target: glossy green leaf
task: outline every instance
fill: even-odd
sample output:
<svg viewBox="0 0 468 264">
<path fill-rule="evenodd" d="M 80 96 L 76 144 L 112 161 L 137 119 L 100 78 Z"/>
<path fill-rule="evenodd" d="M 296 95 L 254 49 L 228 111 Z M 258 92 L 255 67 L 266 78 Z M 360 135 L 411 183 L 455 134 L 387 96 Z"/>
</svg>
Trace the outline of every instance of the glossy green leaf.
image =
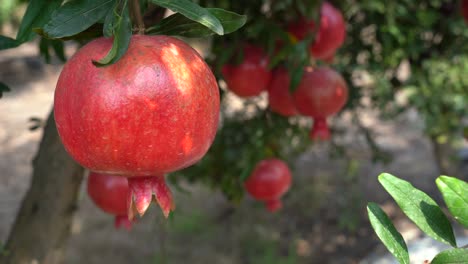
<svg viewBox="0 0 468 264">
<path fill-rule="evenodd" d="M 131 38 L 132 34 L 132 27 L 129 15 L 129 12 L 127 4 L 127 0 L 123 0 L 121 6 L 117 5 L 114 10 L 114 18 L 112 23 L 114 30 L 114 35 L 113 44 L 111 49 L 104 58 L 98 61 L 92 61 L 97 66 L 103 66 L 112 64 L 116 62 L 124 55 L 127 50 L 130 43 Z"/>
<path fill-rule="evenodd" d="M 380 182 L 387 191 L 395 200 L 404 213 L 423 231 L 429 236 L 441 242 L 454 246 L 456 246 L 456 242 L 450 222 L 439 207 L 435 201 L 423 192 L 417 189 L 408 182 L 386 173 L 382 173 L 378 178 Z"/>
<path fill-rule="evenodd" d="M 45 0 L 36 0 L 34 1 L 30 1 L 18 31 L 16 38 L 19 43 L 23 43 L 31 40 L 34 36 L 33 28 L 40 28 L 44 26 L 48 22 L 50 18 L 52 13 L 62 4 L 62 0 L 53 0 L 49 1 Z"/>
<path fill-rule="evenodd" d="M 46 63 L 49 64 L 51 60 L 51 58 L 49 48 L 49 39 L 43 38 L 42 37 L 39 43 L 39 49 L 40 53 L 43 57 Z"/>
<path fill-rule="evenodd" d="M 408 251 L 407 246 L 402 236 L 396 229 L 389 218 L 385 213 L 377 204 L 373 203 L 369 203 L 367 207 L 368 215 L 369 219 L 374 230 L 379 238 L 384 244 L 392 255 L 402 264 L 408 264 L 410 263 Z"/>
<path fill-rule="evenodd" d="M 83 1 L 71 1 L 66 3 L 58 9 L 52 14 L 51 19 L 45 26 L 43 30 L 49 38 L 61 38 L 78 34 L 90 27 L 101 19 L 111 10 L 115 0 L 85 0 Z"/>
<path fill-rule="evenodd" d="M 439 254 L 435 256 L 433 260 L 429 263 L 434 264 L 464 264 L 468 263 L 468 249 L 464 248 L 459 248 L 455 249 L 452 249 L 440 252 Z"/>
<path fill-rule="evenodd" d="M 150 0 L 155 4 L 181 14 L 189 19 L 197 22 L 205 26 L 214 32 L 219 35 L 223 35 L 224 31 L 223 27 L 221 23 L 215 15 L 211 14 L 208 10 L 189 0 Z"/>
<path fill-rule="evenodd" d="M 156 25 L 146 30 L 147 34 L 157 35 L 155 34 L 168 35 L 175 35 L 187 37 L 206 37 L 214 34 L 214 32 L 205 26 L 190 19 L 178 13 L 166 18 Z M 236 13 L 217 8 L 206 8 L 206 10 L 218 19 L 224 28 L 224 34 L 232 33 L 242 27 L 246 23 L 247 17 Z"/>
<path fill-rule="evenodd" d="M 468 183 L 463 181 L 456 178 L 445 176 L 441 176 L 437 178 L 436 183 L 439 189 L 443 196 L 445 202 L 450 212 L 459 223 L 468 228 Z"/>
<path fill-rule="evenodd" d="M 70 36 L 59 38 L 52 39 L 55 40 L 59 40 L 63 41 L 72 40 L 85 40 L 92 39 L 103 36 L 103 25 L 98 23 L 93 25 L 85 30 L 77 34 Z M 34 28 L 33 31 L 37 33 L 39 35 L 45 38 L 49 38 L 50 40 L 50 36 L 42 29 L 44 28 Z"/>
<path fill-rule="evenodd" d="M 5 84 L 1 82 L 0 83 L 0 98 L 2 98 L 4 92 L 9 92 L 11 91 L 9 87 Z"/>
<path fill-rule="evenodd" d="M 2 36 L 0 34 L 0 50 L 2 50 L 16 47 L 20 45 L 20 44 L 21 43 L 16 40 L 8 37 Z"/>
</svg>

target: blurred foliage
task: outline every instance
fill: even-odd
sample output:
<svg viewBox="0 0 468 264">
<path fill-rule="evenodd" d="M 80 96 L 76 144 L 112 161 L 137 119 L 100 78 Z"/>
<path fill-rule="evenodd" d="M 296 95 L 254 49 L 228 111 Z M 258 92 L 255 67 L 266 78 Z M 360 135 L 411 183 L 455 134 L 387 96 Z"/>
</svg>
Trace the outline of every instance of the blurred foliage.
<svg viewBox="0 0 468 264">
<path fill-rule="evenodd" d="M 269 239 L 257 237 L 256 239 L 249 238 L 244 240 L 242 244 L 246 255 L 249 256 L 249 263 L 264 264 L 294 264 L 299 262 L 299 260 L 295 250 L 295 243 L 291 243 L 289 248 L 288 248 L 287 252 L 281 252 L 281 248 L 278 242 L 272 241 Z"/>
<path fill-rule="evenodd" d="M 17 8 L 26 1 L 22 0 L 2 0 L 1 4 L 0 5 L 0 27 L 7 22 L 11 22 L 15 19 L 14 14 L 15 9 Z"/>
<path fill-rule="evenodd" d="M 372 82 L 365 90 L 371 97 L 372 105 L 380 111 L 382 117 L 391 119 L 409 108 L 415 108 L 424 120 L 426 132 L 430 135 L 450 137 L 459 134 L 462 129 L 461 120 L 468 115 L 468 92 L 466 56 L 468 52 L 468 27 L 459 12 L 458 1 L 429 1 L 419 2 L 402 0 L 389 2 L 368 0 L 370 1 L 340 1 L 341 8 L 344 12 L 348 22 L 347 40 L 337 57 L 339 61 L 339 67 L 345 76 L 351 76 L 355 70 L 364 70 L 371 76 Z M 398 67 L 406 60 L 409 64 L 409 78 L 398 77 Z M 362 91 L 348 103 L 354 106 L 362 95 Z M 397 95 L 402 95 L 406 102 L 397 101 Z M 349 81 L 352 90 L 358 89 Z"/>
<path fill-rule="evenodd" d="M 258 112 L 252 117 L 245 117 L 245 111 L 238 112 L 227 118 L 223 111 L 222 127 L 208 153 L 200 162 L 186 169 L 170 175 L 171 182 L 176 183 L 182 177 L 191 182 L 200 181 L 213 188 L 220 188 L 229 199 L 239 201 L 243 193 L 243 182 L 249 175 L 253 168 L 260 160 L 271 157 L 281 158 L 286 160 L 304 151 L 309 144 L 308 129 L 299 125 L 297 119 L 287 119 L 265 110 L 254 108 Z M 255 103 L 246 101 L 243 109 L 248 109 L 247 105 Z"/>
</svg>

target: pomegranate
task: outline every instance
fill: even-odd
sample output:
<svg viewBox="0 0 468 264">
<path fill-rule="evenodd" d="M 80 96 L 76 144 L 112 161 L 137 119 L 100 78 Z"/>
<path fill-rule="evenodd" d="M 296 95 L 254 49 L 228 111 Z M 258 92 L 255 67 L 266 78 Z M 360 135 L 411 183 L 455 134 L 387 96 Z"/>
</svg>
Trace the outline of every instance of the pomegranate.
<svg viewBox="0 0 468 264">
<path fill-rule="evenodd" d="M 89 195 L 93 201 L 99 208 L 108 213 L 115 215 L 115 228 L 123 227 L 130 231 L 132 224 L 127 215 L 127 198 L 129 189 L 126 178 L 91 172 L 89 175 L 87 189 Z"/>
<path fill-rule="evenodd" d="M 464 18 L 466 23 L 468 23 L 468 0 L 462 0 L 461 3 L 461 9 L 462 15 Z"/>
<path fill-rule="evenodd" d="M 265 159 L 257 164 L 252 173 L 246 181 L 245 183 L 245 187 L 248 193 L 253 197 L 258 200 L 264 201 L 268 210 L 273 213 L 278 210 L 283 206 L 279 198 L 286 193 L 290 187 L 291 183 L 291 173 L 286 163 L 278 159 Z"/>
<path fill-rule="evenodd" d="M 302 114 L 314 118 L 314 124 L 310 136 L 313 139 L 318 139 L 326 140 L 330 138 L 330 132 L 326 121 L 326 117 L 334 114 L 341 110 L 348 98 L 348 89 L 345 81 L 340 74 L 330 68 L 325 67 L 314 69 L 307 67 L 299 85 L 293 95 L 293 99 L 298 110 Z"/>
<path fill-rule="evenodd" d="M 298 114 L 298 113 L 293 101 L 292 96 L 289 90 L 290 86 L 290 79 L 289 74 L 286 69 L 282 68 L 277 68 L 274 72 L 272 80 L 268 88 L 268 96 L 270 109 L 274 112 L 284 116 L 293 116 Z"/>
<path fill-rule="evenodd" d="M 166 217 L 174 207 L 171 193 L 165 183 L 164 174 L 190 166 L 202 158 L 212 144 L 217 130 L 219 115 L 219 91 L 215 77 L 205 62 L 195 50 L 181 40 L 166 36 L 154 36 L 134 35 L 131 40 L 127 53 L 116 63 L 105 67 L 97 67 L 92 64 L 92 60 L 98 60 L 105 56 L 112 46 L 112 39 L 100 38 L 89 43 L 77 52 L 65 65 L 61 73 L 56 87 L 54 104 L 56 125 L 61 139 L 67 151 L 78 163 L 92 171 L 128 178 L 129 189 L 128 202 L 130 220 L 136 212 L 142 216 L 148 207 L 154 194 Z"/>
<path fill-rule="evenodd" d="M 336 51 L 343 43 L 345 39 L 345 22 L 341 12 L 330 4 L 329 2 L 323 2 L 320 12 L 320 24 L 318 30 L 315 32 L 315 24 L 313 20 L 308 21 L 304 19 L 302 19 L 288 26 L 288 31 L 300 40 L 304 39 L 309 33 L 315 33 L 315 39 L 313 44 L 310 46 L 311 55 L 317 59 L 324 60 L 330 59 Z"/>
<path fill-rule="evenodd" d="M 258 47 L 251 45 L 245 45 L 243 50 L 244 54 L 244 59 L 241 64 L 235 65 L 227 64 L 223 66 L 222 71 L 223 75 L 228 87 L 232 92 L 241 97 L 250 97 L 259 95 L 262 91 L 266 90 L 268 84 L 272 76 L 271 72 L 268 68 L 269 60 L 266 54 Z"/>
</svg>

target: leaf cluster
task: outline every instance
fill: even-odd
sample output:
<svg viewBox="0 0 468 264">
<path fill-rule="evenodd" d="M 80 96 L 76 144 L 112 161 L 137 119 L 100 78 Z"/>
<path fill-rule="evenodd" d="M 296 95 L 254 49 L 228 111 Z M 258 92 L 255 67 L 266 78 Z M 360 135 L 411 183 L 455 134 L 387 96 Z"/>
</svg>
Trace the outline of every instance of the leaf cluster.
<svg viewBox="0 0 468 264">
<path fill-rule="evenodd" d="M 411 220 L 426 234 L 436 240 L 454 247 L 454 249 L 447 250 L 439 253 L 430 263 L 435 264 L 464 263 L 468 258 L 468 250 L 466 247 L 458 248 L 451 224 L 442 210 L 432 198 L 422 191 L 416 188 L 410 183 L 387 173 L 383 173 L 378 177 L 379 181 L 384 188 L 394 199 L 398 205 L 405 214 Z M 367 208 L 369 219 L 377 235 L 391 253 L 401 264 L 410 264 L 410 258 L 406 244 L 402 236 L 397 230 L 385 212 L 376 203 L 369 203 Z M 436 183 L 452 216 L 464 227 L 468 229 L 468 183 L 452 177 L 444 176 L 437 177 Z"/>
</svg>

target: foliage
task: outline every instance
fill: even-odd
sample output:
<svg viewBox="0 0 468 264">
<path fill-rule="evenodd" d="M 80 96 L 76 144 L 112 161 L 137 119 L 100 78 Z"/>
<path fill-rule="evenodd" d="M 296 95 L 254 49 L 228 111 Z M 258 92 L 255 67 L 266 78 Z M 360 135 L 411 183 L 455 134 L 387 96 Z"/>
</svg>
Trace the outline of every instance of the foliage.
<svg viewBox="0 0 468 264">
<path fill-rule="evenodd" d="M 379 175 L 379 181 L 394 199 L 405 214 L 424 232 L 429 236 L 441 242 L 451 245 L 454 249 L 441 252 L 430 262 L 433 264 L 440 263 L 462 263 L 468 259 L 468 249 L 464 248 L 458 248 L 456 243 L 451 224 L 435 201 L 426 194 L 413 186 L 408 182 L 386 173 Z M 401 263 L 409 263 L 410 260 L 406 244 L 401 235 L 396 229 L 389 218 L 383 210 L 375 203 L 369 203 L 367 208 L 369 219 L 377 235 L 387 248 L 397 259 Z M 444 176 L 440 176 L 436 181 L 447 205 L 454 218 L 467 227 L 462 221 L 465 219 L 468 213 L 468 200 L 467 183 L 461 180 L 452 177 Z"/>
<path fill-rule="evenodd" d="M 459 135 L 463 129 L 462 118 L 468 115 L 468 102 L 467 67 L 466 63 L 468 28 L 459 12 L 459 7 L 456 1 L 441 0 L 420 2 L 402 0 L 389 2 L 366 0 L 357 4 L 351 1 L 342 1 L 341 5 L 347 18 L 348 24 L 347 42 L 341 50 L 339 64 L 345 76 L 352 76 L 355 70 L 363 70 L 370 74 L 372 82 L 362 89 L 354 89 L 356 97 L 349 102 L 350 106 L 358 104 L 364 92 L 371 96 L 372 105 L 380 110 L 383 117 L 392 118 L 410 108 L 415 108 L 424 120 L 425 130 L 429 135 L 452 140 L 454 135 Z M 407 78 L 398 73 L 400 64 L 406 60 L 409 64 L 410 76 Z M 353 82 L 348 83 L 355 88 Z"/>
</svg>

